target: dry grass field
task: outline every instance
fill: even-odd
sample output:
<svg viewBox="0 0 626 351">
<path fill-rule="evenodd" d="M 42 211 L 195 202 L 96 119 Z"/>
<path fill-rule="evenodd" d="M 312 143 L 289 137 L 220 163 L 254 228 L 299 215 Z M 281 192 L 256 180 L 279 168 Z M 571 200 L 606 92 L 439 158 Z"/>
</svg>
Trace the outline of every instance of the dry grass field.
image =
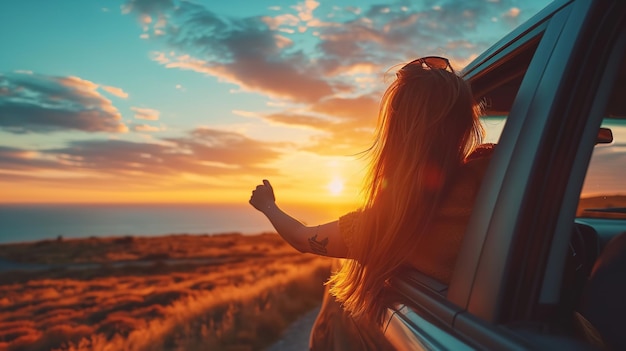
<svg viewBox="0 0 626 351">
<path fill-rule="evenodd" d="M 79 350 L 118 351 L 205 350 L 262 350 L 278 339 L 282 331 L 299 316 L 321 303 L 324 282 L 330 274 L 331 259 L 301 254 L 289 246 L 275 233 L 244 235 L 233 233 L 218 235 L 174 235 L 155 237 L 122 237 L 48 240 L 33 242 L 0 245 L 0 351 Z M 587 208 L 626 207 L 626 196 L 610 196 L 581 199 L 577 215 L 598 215 Z M 2 268 L 3 261 L 20 270 Z"/>
<path fill-rule="evenodd" d="M 27 243 L 0 245 L 0 260 L 39 264 L 37 268 L 20 271 L 0 271 L 0 350 L 138 350 L 261 350 L 271 344 L 292 321 L 321 302 L 324 281 L 329 277 L 331 260 L 297 252 L 282 241 L 278 235 L 269 233 L 251 236 L 235 234 L 214 235 L 177 235 L 158 237 L 131 237 L 54 240 Z"/>
</svg>

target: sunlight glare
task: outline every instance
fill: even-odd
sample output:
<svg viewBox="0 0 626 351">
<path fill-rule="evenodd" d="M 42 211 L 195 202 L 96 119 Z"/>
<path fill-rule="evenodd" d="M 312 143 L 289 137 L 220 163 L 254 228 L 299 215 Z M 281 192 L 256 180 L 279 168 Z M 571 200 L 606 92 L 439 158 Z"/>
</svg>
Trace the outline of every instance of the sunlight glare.
<svg viewBox="0 0 626 351">
<path fill-rule="evenodd" d="M 329 190 L 332 195 L 337 195 L 341 193 L 344 187 L 344 184 L 342 180 L 338 178 L 334 178 L 327 186 Z"/>
</svg>

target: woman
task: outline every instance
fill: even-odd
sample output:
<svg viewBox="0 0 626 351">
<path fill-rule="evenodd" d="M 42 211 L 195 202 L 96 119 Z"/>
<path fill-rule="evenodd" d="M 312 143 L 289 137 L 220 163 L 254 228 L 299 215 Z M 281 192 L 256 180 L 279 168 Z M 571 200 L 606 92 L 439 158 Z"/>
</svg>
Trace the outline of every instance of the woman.
<svg viewBox="0 0 626 351">
<path fill-rule="evenodd" d="M 249 203 L 266 215 L 280 235 L 295 248 L 303 252 L 348 259 L 329 281 L 330 292 L 352 318 L 379 324 L 383 322 L 387 305 L 384 292 L 388 281 L 402 266 L 411 266 L 445 283 L 449 282 L 458 249 L 488 158 L 481 155 L 490 153 L 490 147 L 480 147 L 484 132 L 479 121 L 479 107 L 474 101 L 469 84 L 455 74 L 447 59 L 433 56 L 417 59 L 402 67 L 396 74 L 397 78 L 384 93 L 380 106 L 378 127 L 375 141 L 369 150 L 370 166 L 365 188 L 367 195 L 365 203 L 360 210 L 348 214 L 333 222 L 311 227 L 304 225 L 284 212 L 276 205 L 272 187 L 266 179 L 253 192 Z"/>
</svg>

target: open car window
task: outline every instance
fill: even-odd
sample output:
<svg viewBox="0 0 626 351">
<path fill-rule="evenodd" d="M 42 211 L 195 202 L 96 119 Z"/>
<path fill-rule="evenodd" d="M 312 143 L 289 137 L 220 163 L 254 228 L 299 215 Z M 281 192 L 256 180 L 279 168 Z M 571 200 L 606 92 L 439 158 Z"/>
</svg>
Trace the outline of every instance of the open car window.
<svg viewBox="0 0 626 351">
<path fill-rule="evenodd" d="M 497 61 L 488 69 L 484 70 L 485 74 L 469 77 L 476 100 L 481 105 L 483 112 L 481 120 L 486 132 L 484 142 L 497 144 L 499 140 L 512 105 L 518 92 L 531 60 L 536 50 L 542 35 L 539 33 L 516 50 L 512 51 L 508 56 Z"/>
</svg>

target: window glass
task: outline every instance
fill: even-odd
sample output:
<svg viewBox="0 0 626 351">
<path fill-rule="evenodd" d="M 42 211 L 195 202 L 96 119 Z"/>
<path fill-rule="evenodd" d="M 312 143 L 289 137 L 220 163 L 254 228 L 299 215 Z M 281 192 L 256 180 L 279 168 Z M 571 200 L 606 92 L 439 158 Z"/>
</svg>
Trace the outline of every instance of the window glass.
<svg viewBox="0 0 626 351">
<path fill-rule="evenodd" d="M 611 143 L 598 142 L 594 149 L 585 180 L 581 194 L 577 213 L 577 217 L 610 218 L 626 218 L 626 102 L 623 95 L 626 90 L 626 60 L 619 71 L 617 80 L 614 86 L 605 116 L 601 127 L 610 130 L 614 139 Z"/>
</svg>

